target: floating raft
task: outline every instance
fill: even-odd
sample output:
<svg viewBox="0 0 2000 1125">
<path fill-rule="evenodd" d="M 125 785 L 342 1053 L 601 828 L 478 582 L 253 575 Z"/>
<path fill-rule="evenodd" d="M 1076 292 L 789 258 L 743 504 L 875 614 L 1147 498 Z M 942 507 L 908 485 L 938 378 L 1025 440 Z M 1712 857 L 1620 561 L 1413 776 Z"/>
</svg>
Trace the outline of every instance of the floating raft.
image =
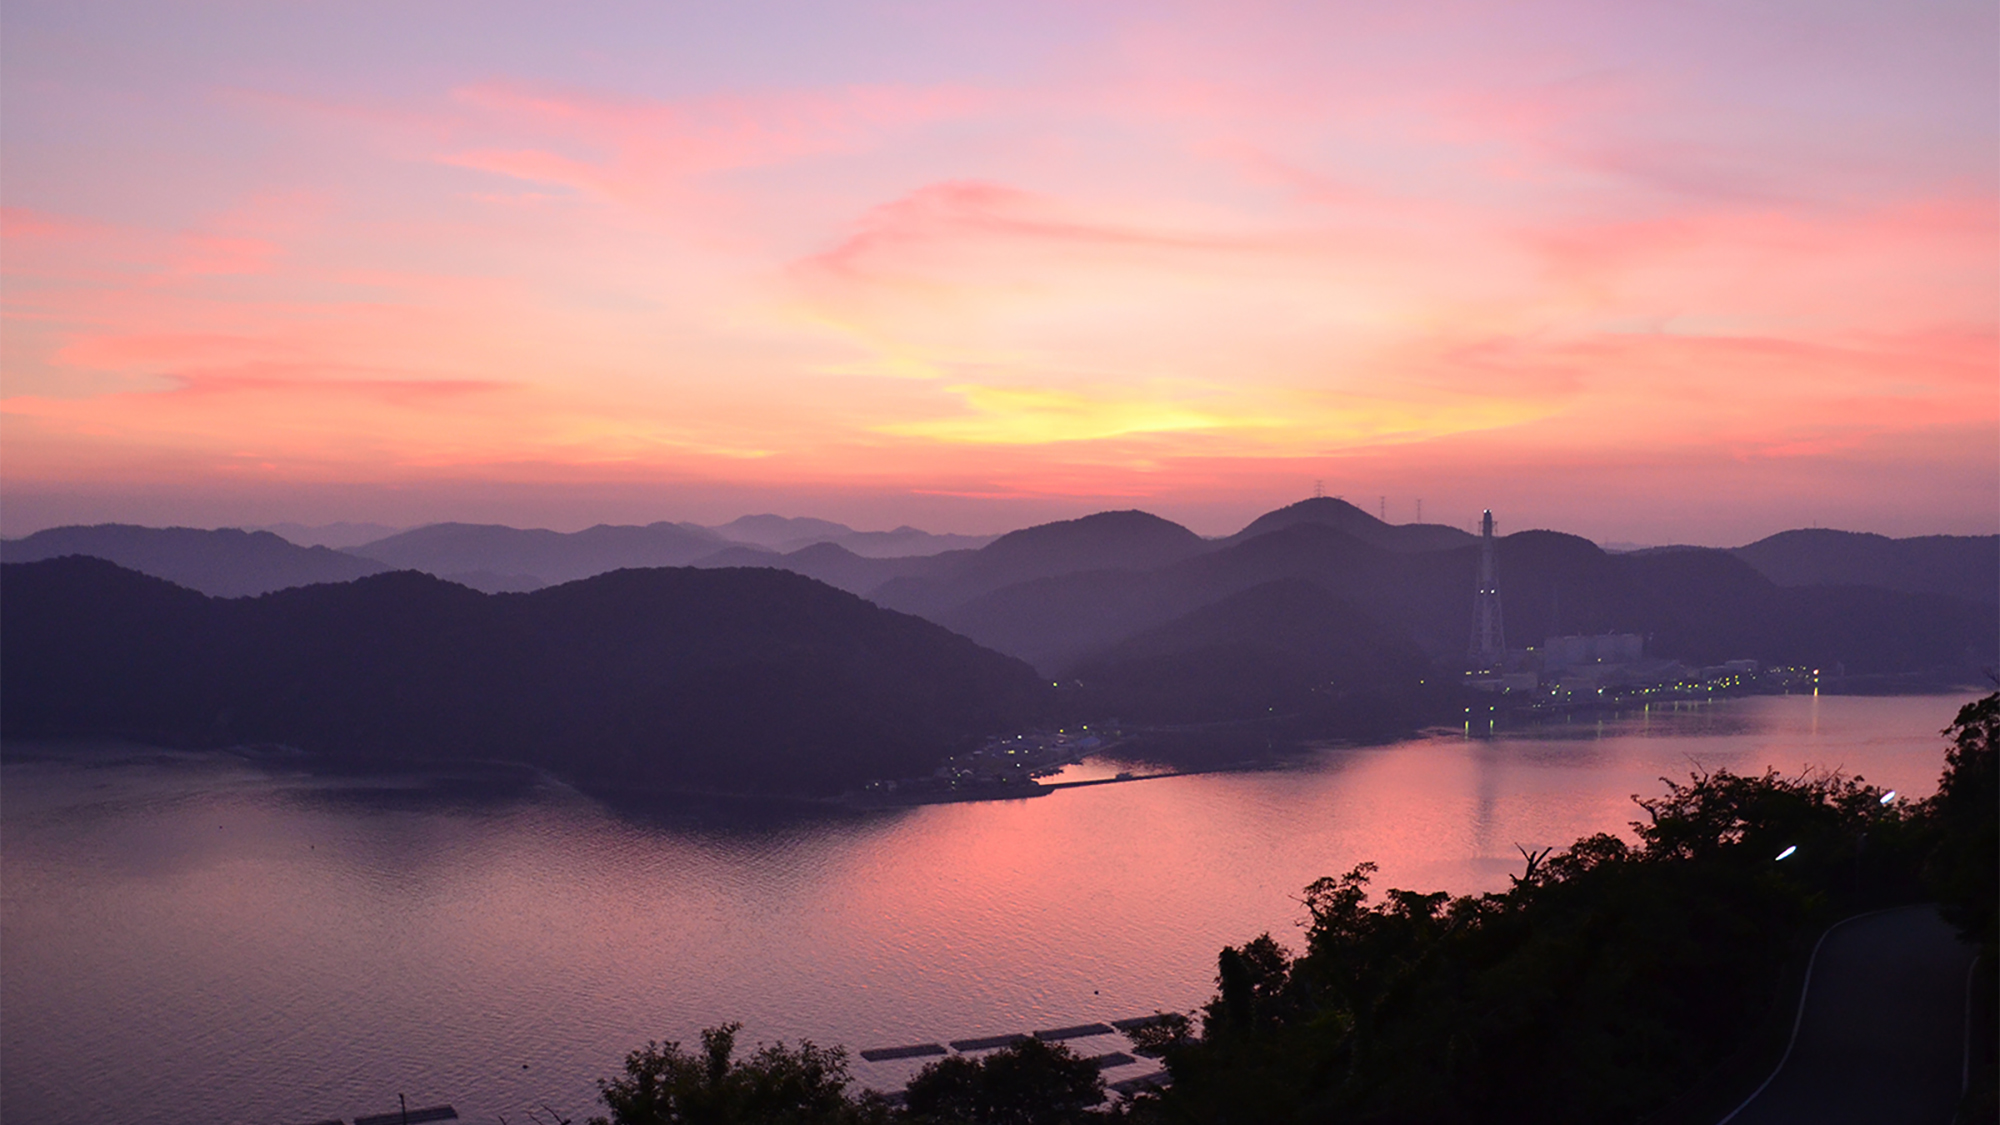
<svg viewBox="0 0 2000 1125">
<path fill-rule="evenodd" d="M 860 1058 L 870 1062 L 877 1062 L 931 1056 L 944 1055 L 948 1053 L 944 1045 L 929 1043 L 898 1047 L 867 1049 L 860 1051 Z"/>
<path fill-rule="evenodd" d="M 1084 1060 L 1101 1070 L 1114 1068 L 1132 1064 L 1138 1061 L 1134 1056 L 1121 1052 L 1111 1052 L 1091 1057 Z"/>
<path fill-rule="evenodd" d="M 459 1119 L 458 1115 L 451 1105 L 408 1110 L 407 1114 L 401 1111 L 355 1118 L 354 1125 L 402 1125 L 406 1122 L 415 1125 L 419 1123 Z"/>
<path fill-rule="evenodd" d="M 1035 1031 L 1030 1035 L 1022 1033 L 951 1040 L 949 1046 L 951 1050 L 963 1053 L 990 1050 L 1011 1046 L 1031 1038 L 1045 1042 L 1057 1042 L 1133 1031 L 1174 1019 L 1173 1015 L 1161 1013 L 1151 1015 L 1115 1020 L 1108 1023 L 1098 1022 Z M 905 1046 L 867 1049 L 860 1052 L 860 1057 L 868 1063 L 945 1055 L 946 1047 L 935 1042 Z"/>
<path fill-rule="evenodd" d="M 955 1040 L 950 1041 L 950 1045 L 953 1050 L 961 1052 L 968 1052 L 995 1049 L 1014 1045 L 1030 1038 L 1027 1034 L 1013 1034 L 978 1038 Z"/>
<path fill-rule="evenodd" d="M 1165 1071 L 1157 1071 L 1109 1084 L 1108 1088 L 1122 1095 L 1129 1096 L 1143 1090 L 1158 1088 L 1166 1084 L 1168 1077 Z"/>
<path fill-rule="evenodd" d="M 1131 1018 L 1112 1021 L 1112 1026 L 1120 1032 L 1129 1032 L 1165 1022 L 1175 1017 L 1164 1013 L 1157 1013 L 1150 1016 Z"/>
<path fill-rule="evenodd" d="M 1033 1032 L 1034 1038 L 1046 1042 L 1053 1042 L 1071 1039 L 1113 1034 L 1116 1030 L 1111 1026 L 1101 1022 Z"/>
</svg>

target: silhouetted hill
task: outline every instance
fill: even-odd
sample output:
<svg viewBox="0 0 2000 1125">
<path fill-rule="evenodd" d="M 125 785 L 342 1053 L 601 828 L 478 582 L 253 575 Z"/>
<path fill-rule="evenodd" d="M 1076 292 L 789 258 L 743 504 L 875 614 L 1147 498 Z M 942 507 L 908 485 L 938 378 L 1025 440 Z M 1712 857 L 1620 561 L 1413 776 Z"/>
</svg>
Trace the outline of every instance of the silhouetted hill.
<svg viewBox="0 0 2000 1125">
<path fill-rule="evenodd" d="M 974 550 L 989 544 L 998 537 L 993 535 L 971 535 L 952 533 L 932 533 L 905 525 L 888 531 L 855 531 L 827 541 L 835 543 L 865 558 L 893 559 L 936 555 L 949 551 Z M 787 546 L 810 545 L 793 539 Z"/>
<path fill-rule="evenodd" d="M 769 513 L 748 515 L 710 529 L 725 539 L 774 549 L 785 543 L 799 540 L 826 541 L 853 533 L 853 529 L 835 522 L 809 517 L 784 517 Z"/>
<path fill-rule="evenodd" d="M 1744 657 L 1771 663 L 1845 668 L 1854 673 L 1891 673 L 1950 668 L 1969 674 L 1994 662 L 2000 643 L 2000 622 L 1989 608 L 1946 597 L 1850 588 L 1814 590 L 1781 588 L 1727 551 L 1701 548 L 1610 556 L 1587 540 L 1557 532 L 1529 531 L 1503 537 L 1497 548 L 1506 630 L 1512 647 L 1539 645 L 1550 635 L 1627 632 L 1645 635 L 1647 653 L 1699 666 Z M 1477 548 L 1409 557 L 1393 598 L 1428 650 L 1446 656 L 1464 650 L 1472 625 L 1471 584 L 1477 561 Z"/>
<path fill-rule="evenodd" d="M 534 576 L 505 574 L 483 571 L 457 572 L 435 576 L 489 594 L 506 593 L 526 593 L 543 588 L 550 584 Z"/>
<path fill-rule="evenodd" d="M 288 522 L 245 528 L 250 531 L 268 531 L 300 546 L 322 546 L 338 550 L 364 545 L 398 533 L 406 529 L 367 522 L 338 521 L 333 523 L 314 525 Z"/>
<path fill-rule="evenodd" d="M 563 583 L 621 568 L 682 566 L 730 545 L 708 530 L 661 521 L 647 526 L 599 525 L 572 533 L 489 525 L 446 523 L 425 526 L 352 549 L 348 553 L 396 568 L 417 570 L 441 577 L 484 572 L 521 579 L 529 576 L 545 584 Z"/>
<path fill-rule="evenodd" d="M 696 559 L 688 565 L 709 569 L 746 566 L 751 567 L 777 567 L 777 563 L 783 557 L 779 552 L 759 547 L 744 545 L 735 545 Z"/>
<path fill-rule="evenodd" d="M 1943 594 L 1975 602 L 2000 603 L 2000 536 L 1927 536 L 1898 539 L 1872 534 L 1820 529 L 1785 531 L 1732 551 L 1780 586 L 1868 586 L 1904 592 Z"/>
<path fill-rule="evenodd" d="M 1513 647 L 1539 646 L 1548 635 L 1633 631 L 1647 636 L 1649 653 L 1701 665 L 1742 657 L 1780 663 L 1846 666 L 1852 672 L 1903 672 L 1948 667 L 1972 671 L 1995 660 L 2000 625 L 1990 607 L 1939 596 L 1846 588 L 1780 588 L 1730 552 L 1706 549 L 1610 556 L 1588 540 L 1556 532 L 1528 531 L 1500 538 L 1497 548 L 1506 630 Z M 1386 551 L 1322 523 L 1303 522 L 1151 571 L 1096 571 L 1054 576 L 1004 587 L 937 614 L 938 621 L 996 650 L 1019 656 L 1051 675 L 1069 675 L 1078 660 L 1250 588 L 1282 579 L 1308 580 L 1348 603 L 1396 637 L 1446 661 L 1465 650 L 1471 631 L 1476 546 L 1409 554 Z"/>
<path fill-rule="evenodd" d="M 1098 513 L 1077 519 L 1050 523 L 1010 532 L 969 557 L 963 572 L 1010 576 L 1017 580 L 1086 569 L 1155 567 L 1204 550 L 1207 542 L 1178 524 L 1136 509 Z"/>
<path fill-rule="evenodd" d="M 1335 528 L 1365 543 L 1393 551 L 1409 552 L 1438 550 L 1464 546 L 1476 542 L 1476 537 L 1458 528 L 1433 524 L 1394 525 L 1386 523 L 1350 503 L 1331 497 L 1317 497 L 1298 502 L 1259 517 L 1226 542 L 1241 542 L 1302 523 L 1313 523 Z"/>
<path fill-rule="evenodd" d="M 118 524 L 52 528 L 15 540 L 0 542 L 0 562 L 32 562 L 75 554 L 98 558 L 214 596 L 239 597 L 316 583 L 347 581 L 386 570 L 384 565 L 323 547 L 301 547 L 267 531 L 250 532 L 237 529 L 152 528 Z"/>
<path fill-rule="evenodd" d="M 864 594 L 895 578 L 915 573 L 925 573 L 933 564 L 933 556 L 907 556 L 876 558 L 860 556 L 838 544 L 829 542 L 811 545 L 783 556 L 780 566 L 856 594 Z"/>
<path fill-rule="evenodd" d="M 1209 543 L 1184 527 L 1148 513 L 1130 510 L 1099 513 L 1073 520 L 1055 522 L 1007 533 L 978 551 L 952 552 L 934 557 L 925 574 L 892 580 L 871 594 L 871 599 L 889 607 L 927 615 L 940 612 L 1001 587 L 1042 577 L 1105 569 L 1149 570 L 1209 549 Z"/>
<path fill-rule="evenodd" d="M 851 593 L 863 595 L 898 577 L 927 571 L 933 564 L 930 556 L 905 556 L 881 558 L 862 557 L 834 542 L 820 542 L 785 554 L 748 546 L 736 546 L 696 560 L 691 565 L 704 568 L 742 566 L 775 568 L 806 576 Z"/>
<path fill-rule="evenodd" d="M 1092 571 L 1053 576 L 998 589 L 939 614 L 935 619 L 985 645 L 1027 660 L 1048 674 L 1066 674 L 1075 660 L 1262 583 L 1291 578 L 1313 581 L 1409 632 L 1386 601 L 1392 572 L 1404 561 L 1325 524 L 1300 523 L 1241 543 L 1189 557 L 1173 565 L 1145 571 Z"/>
<path fill-rule="evenodd" d="M 1072 672 L 1094 712 L 1140 722 L 1199 723 L 1323 710 L 1360 692 L 1407 697 L 1429 670 L 1423 653 L 1312 581 L 1290 578 L 1262 583 L 1139 634 L 1076 663 Z"/>
<path fill-rule="evenodd" d="M 1439 525 L 1389 525 L 1336 498 L 1313 498 L 1261 516 L 1236 535 L 1220 541 L 1204 540 L 1179 525 L 1140 511 L 1108 512 L 1008 533 L 979 551 L 938 556 L 930 570 L 885 583 L 869 594 L 877 602 L 970 630 L 969 636 L 995 629 L 1022 635 L 1032 630 L 1000 621 L 1004 611 L 992 596 L 1015 584 L 1111 571 L 1151 572 L 1300 527 L 1320 528 L 1359 543 L 1399 553 L 1431 552 L 1469 545 L 1477 540 L 1463 531 Z M 1073 642 L 1054 641 L 1029 644 L 1038 650 L 1037 663 L 1079 651 Z M 1086 618 L 1121 619 L 1127 611 L 1119 606 L 1081 607 Z M 1078 578 L 1079 585 L 1105 587 L 1106 578 Z M 1099 628 L 1086 643 L 1103 642 Z"/>
<path fill-rule="evenodd" d="M 623 570 L 527 594 L 487 595 L 411 571 L 296 589 L 252 599 L 218 600 L 90 558 L 6 565 L 0 612 L 0 730 L 5 736 L 118 735 L 166 745 L 204 747 L 266 742 L 296 745 L 340 761 L 371 764 L 477 758 L 527 761 L 604 791 L 704 787 L 739 791 L 827 793 L 866 778 L 927 772 L 941 757 L 987 735 L 1034 719 L 1048 689 L 1029 668 L 928 623 L 883 609 L 803 577 L 775 570 Z"/>
<path fill-rule="evenodd" d="M 1202 604 L 1201 599 L 1190 600 L 1157 573 L 1107 570 L 1065 574 L 1016 583 L 931 615 L 933 620 L 992 649 L 1023 659 L 1050 676 L 1066 673 L 1075 659 L 1162 624 Z"/>
</svg>

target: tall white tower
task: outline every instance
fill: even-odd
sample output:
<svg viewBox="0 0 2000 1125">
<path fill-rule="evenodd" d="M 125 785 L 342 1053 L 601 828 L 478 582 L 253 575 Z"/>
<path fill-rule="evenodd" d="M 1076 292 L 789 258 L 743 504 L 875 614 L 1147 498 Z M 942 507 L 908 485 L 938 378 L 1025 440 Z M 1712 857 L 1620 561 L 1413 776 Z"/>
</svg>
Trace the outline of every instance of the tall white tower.
<svg viewBox="0 0 2000 1125">
<path fill-rule="evenodd" d="M 1470 647 L 1470 657 L 1478 668 L 1498 671 L 1504 664 L 1506 653 L 1495 553 L 1494 520 L 1492 512 L 1486 509 L 1482 517 L 1478 582 L 1475 598 L 1475 618 Z"/>
</svg>

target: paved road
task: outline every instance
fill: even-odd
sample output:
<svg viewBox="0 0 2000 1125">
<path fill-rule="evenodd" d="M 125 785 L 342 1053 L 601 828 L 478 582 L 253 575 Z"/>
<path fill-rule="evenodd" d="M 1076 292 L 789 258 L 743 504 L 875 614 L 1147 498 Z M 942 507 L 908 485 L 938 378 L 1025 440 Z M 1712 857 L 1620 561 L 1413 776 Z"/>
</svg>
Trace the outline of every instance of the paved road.
<svg viewBox="0 0 2000 1125">
<path fill-rule="evenodd" d="M 1962 1090 L 1967 971 L 1975 954 L 1929 906 L 1894 910 L 1842 923 L 1825 936 L 1813 965 L 1802 1019 L 1792 1051 L 1773 1079 L 1728 1125 L 1847 1125 L 1948 1125 Z"/>
</svg>

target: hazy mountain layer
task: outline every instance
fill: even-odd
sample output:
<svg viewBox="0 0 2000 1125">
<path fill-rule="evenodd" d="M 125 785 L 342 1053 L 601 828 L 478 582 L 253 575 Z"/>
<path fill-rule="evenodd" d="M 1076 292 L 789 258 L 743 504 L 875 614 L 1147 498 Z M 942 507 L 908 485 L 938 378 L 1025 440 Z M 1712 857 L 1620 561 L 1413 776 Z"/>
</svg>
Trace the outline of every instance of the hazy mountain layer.
<svg viewBox="0 0 2000 1125">
<path fill-rule="evenodd" d="M 484 574 L 499 576 L 518 585 L 563 583 L 621 568 L 683 566 L 728 544 L 709 530 L 684 524 L 661 522 L 643 526 L 598 525 L 573 533 L 449 522 L 424 526 L 352 549 L 350 553 L 401 569 L 411 569 L 446 578 Z"/>
<path fill-rule="evenodd" d="M 527 594 L 489 595 L 405 571 L 238 600 L 220 600 L 96 560 L 69 558 L 5 567 L 0 613 L 0 730 L 5 736 L 116 735 L 181 747 L 281 742 L 356 763 L 498 758 L 535 763 L 598 789 L 697 788 L 825 794 L 866 778 L 928 772 L 940 758 L 988 734 L 1020 727 L 1048 702 L 1049 688 L 1027 667 L 926 622 L 885 610 L 806 578 L 771 570 L 624 570 Z"/>
<path fill-rule="evenodd" d="M 1886 673 L 1938 668 L 1964 669 L 1968 674 L 1996 659 L 2000 630 L 1991 607 L 1943 596 L 1876 589 L 1779 587 L 1727 551 L 1702 549 L 1614 557 L 1579 537 L 1535 530 L 1503 537 L 1497 547 L 1508 640 L 1516 647 L 1539 645 L 1547 635 L 1630 631 L 1648 636 L 1648 652 L 1701 665 L 1741 657 L 1786 664 L 1844 665 L 1852 672 Z M 1149 571 L 1090 571 L 1017 583 L 937 614 L 937 620 L 983 644 L 1028 660 L 1047 674 L 1065 674 L 1151 629 L 1265 583 L 1288 579 L 1309 581 L 1358 609 L 1394 637 L 1444 659 L 1463 652 L 1470 635 L 1477 547 L 1409 554 L 1382 550 L 1325 524 L 1301 523 Z"/>
<path fill-rule="evenodd" d="M 1378 623 L 1392 645 L 1411 645 L 1440 660 L 1462 652 L 1469 636 L 1476 539 L 1458 529 L 1436 525 L 1390 525 L 1339 499 L 1315 497 L 1266 514 L 1226 539 L 1204 540 L 1182 526 L 1139 511 L 1109 512 L 1021 529 L 978 549 L 870 558 L 845 545 L 861 534 L 831 521 L 753 515 L 716 529 L 684 524 L 593 528 L 572 534 L 453 523 L 420 528 L 362 547 L 360 566 L 409 566 L 488 592 L 521 591 L 623 567 L 667 564 L 784 569 L 925 617 L 1055 676 L 1111 659 L 1125 642 L 1269 582 L 1308 582 Z M 1832 531 L 1791 531 L 1733 551 L 1673 547 L 1613 556 L 1575 535 L 1530 530 L 1500 540 L 1502 596 L 1509 639 L 1517 649 L 1558 634 L 1629 630 L 1647 635 L 1649 652 L 1700 664 L 1743 656 L 1786 663 L 1839 664 L 1859 673 L 1978 667 L 1995 662 L 1995 601 L 2000 599 L 2000 536 L 1899 539 Z M 100 555 L 216 593 L 245 593 L 354 576 L 342 556 L 236 532 L 63 528 L 5 546 L 7 559 L 55 554 L 43 544 Z M 284 572 L 245 578 L 242 557 L 249 547 L 288 561 Z M 174 545 L 175 556 L 134 554 L 139 542 Z"/>
<path fill-rule="evenodd" d="M 1006 586 L 1038 578 L 1099 569 L 1150 569 L 1211 549 L 1211 544 L 1183 526 L 1140 511 L 1116 511 L 1036 526 L 1006 534 L 978 551 L 953 552 L 937 556 L 921 575 L 894 579 L 869 594 L 873 600 L 890 607 L 929 616 Z"/>
<path fill-rule="evenodd" d="M 1867 586 L 1899 591 L 1944 594 L 1974 602 L 2000 603 L 2000 536 L 1928 536 L 1894 539 L 1878 535 L 1822 529 L 1805 529 L 1783 532 L 1732 551 L 1781 586 Z"/>
<path fill-rule="evenodd" d="M 859 593 L 914 570 L 910 563 L 946 550 L 984 545 L 991 537 L 935 535 L 905 526 L 889 532 L 862 532 L 825 520 L 762 515 L 745 517 L 713 529 L 689 523 L 660 522 L 644 526 L 600 525 L 573 533 L 454 523 L 429 525 L 350 549 L 351 553 L 399 568 L 419 570 L 491 592 L 517 591 L 562 583 L 622 568 L 670 566 L 769 566 L 819 577 L 819 570 L 841 577 L 835 584 Z M 802 553 L 829 545 L 853 557 L 881 560 L 876 568 L 830 562 L 826 552 Z"/>
<path fill-rule="evenodd" d="M 116 524 L 48 529 L 20 539 L 0 542 L 0 562 L 31 562 L 77 554 L 107 561 L 217 597 L 240 597 L 311 584 L 347 581 L 389 569 L 383 564 L 322 547 L 301 547 L 269 532 L 232 529 L 153 528 Z"/>
<path fill-rule="evenodd" d="M 895 558 L 933 555 L 949 550 L 976 549 L 993 541 L 997 536 L 930 533 L 907 525 L 888 531 L 863 532 L 839 523 L 808 517 L 786 517 L 764 514 L 746 516 L 711 529 L 723 538 L 788 554 L 819 543 L 835 544 L 859 556 L 873 558 Z"/>
<path fill-rule="evenodd" d="M 245 530 L 271 532 L 293 543 L 303 546 L 323 546 L 339 550 L 359 546 L 385 538 L 407 529 L 366 522 L 341 521 L 322 525 L 308 525 L 295 522 L 286 522 L 257 527 L 246 527 Z"/>
<path fill-rule="evenodd" d="M 736 546 L 696 560 L 692 565 L 699 567 L 748 566 L 782 569 L 810 577 L 851 593 L 864 595 L 895 578 L 929 571 L 935 565 L 930 556 L 906 556 L 883 558 L 862 557 L 835 542 L 819 542 L 788 553 L 780 553 L 747 546 Z"/>
<path fill-rule="evenodd" d="M 1406 699 L 1428 671 L 1428 662 L 1417 648 L 1313 582 L 1293 577 L 1260 584 L 1135 635 L 1075 665 L 1070 671 L 1093 712 L 1154 722 L 1188 723 L 1323 711 L 1360 693 L 1388 699 Z"/>
</svg>

